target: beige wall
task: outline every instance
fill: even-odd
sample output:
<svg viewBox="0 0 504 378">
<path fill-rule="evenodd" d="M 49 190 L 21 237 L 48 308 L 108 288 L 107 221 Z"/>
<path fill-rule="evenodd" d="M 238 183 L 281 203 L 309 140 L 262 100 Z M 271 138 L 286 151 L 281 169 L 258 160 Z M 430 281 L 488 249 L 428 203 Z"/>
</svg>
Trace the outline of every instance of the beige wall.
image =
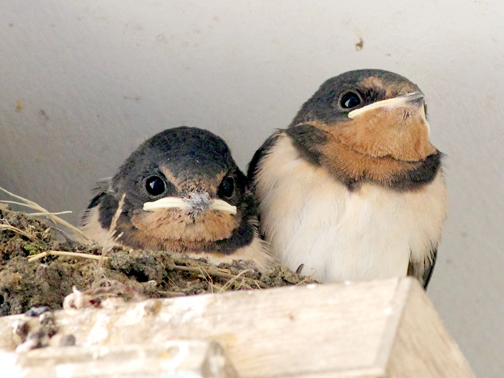
<svg viewBox="0 0 504 378">
<path fill-rule="evenodd" d="M 286 127 L 297 110 L 325 79 L 354 68 L 380 68 L 398 72 L 419 85 L 427 95 L 432 142 L 447 155 L 446 162 L 450 199 L 450 210 L 429 295 L 479 377 L 496 378 L 504 377 L 504 239 L 501 228 L 504 224 L 504 178 L 499 169 L 504 161 L 504 104 L 504 4 L 500 1 L 315 1 L 262 1 L 52 0 L 15 0 L 0 5 L 0 185 L 53 210 L 73 210 L 72 222 L 86 205 L 95 180 L 113 174 L 115 169 L 142 140 L 165 128 L 183 124 L 210 129 L 228 141 L 239 164 L 244 168 L 254 151 L 275 128 Z M 362 40 L 362 50 L 355 47 Z"/>
</svg>

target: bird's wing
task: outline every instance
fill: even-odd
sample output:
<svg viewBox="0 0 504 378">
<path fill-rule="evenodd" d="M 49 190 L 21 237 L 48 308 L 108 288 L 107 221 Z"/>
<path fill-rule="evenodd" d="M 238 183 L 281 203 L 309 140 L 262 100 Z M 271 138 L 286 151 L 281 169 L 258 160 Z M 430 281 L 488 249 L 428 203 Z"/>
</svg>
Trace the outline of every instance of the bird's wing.
<svg viewBox="0 0 504 378">
<path fill-rule="evenodd" d="M 279 130 L 272 135 L 271 135 L 255 153 L 248 167 L 247 176 L 247 190 L 253 193 L 254 206 L 257 208 L 257 219 L 260 226 L 261 219 L 261 215 L 259 211 L 259 199 L 255 193 L 255 182 L 257 170 L 260 163 L 263 158 L 269 153 L 271 149 L 275 144 L 279 137 L 283 131 Z M 259 225 L 259 237 L 264 240 L 265 237 Z"/>
<path fill-rule="evenodd" d="M 416 278 L 420 281 L 424 288 L 426 290 L 430 280 L 436 262 L 437 256 L 437 250 L 435 247 L 430 254 L 430 258 L 426 258 L 425 261 L 412 261 L 410 260 L 408 268 L 408 275 Z"/>
<path fill-rule="evenodd" d="M 258 165 L 265 155 L 267 155 L 272 147 L 273 147 L 278 138 L 283 131 L 284 130 L 279 130 L 272 135 L 271 135 L 255 153 L 250 163 L 249 164 L 247 174 L 249 182 L 252 183 L 254 182 L 257 169 Z"/>
<path fill-rule="evenodd" d="M 94 197 L 93 197 L 81 218 L 80 225 L 81 227 L 86 225 L 90 219 L 91 210 L 99 205 L 105 195 L 106 196 L 111 190 L 111 185 L 112 177 L 104 178 L 97 181 L 96 186 L 93 190 Z"/>
</svg>

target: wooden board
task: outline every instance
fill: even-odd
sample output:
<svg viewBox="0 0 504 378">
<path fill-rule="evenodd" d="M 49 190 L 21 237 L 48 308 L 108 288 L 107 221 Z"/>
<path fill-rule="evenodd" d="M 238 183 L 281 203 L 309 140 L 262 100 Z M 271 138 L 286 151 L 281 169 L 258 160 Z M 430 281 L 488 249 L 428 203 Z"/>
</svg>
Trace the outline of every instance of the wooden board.
<svg viewBox="0 0 504 378">
<path fill-rule="evenodd" d="M 244 378 L 253 377 L 423 377 L 469 378 L 473 376 L 468 364 L 446 331 L 432 305 L 417 282 L 409 278 L 343 284 L 313 285 L 256 291 L 248 291 L 148 301 L 130 304 L 112 309 L 60 311 L 55 315 L 61 332 L 74 335 L 79 346 L 146 344 L 161 344 L 174 339 L 202 339 L 216 341 L 222 345 L 239 375 Z M 0 349 L 14 349 L 14 341 L 5 334 L 12 334 L 12 326 L 17 317 L 0 318 Z"/>
<path fill-rule="evenodd" d="M 29 378 L 49 378 L 56 377 L 77 378 L 98 377 L 102 378 L 113 377 L 140 377 L 163 378 L 169 376 L 183 378 L 237 378 L 236 372 L 227 358 L 222 348 L 218 343 L 199 340 L 189 341 L 181 341 L 177 340 L 155 345 L 94 346 L 57 348 L 51 347 L 36 349 L 24 353 L 6 352 L 0 353 L 0 358 L 3 372 L 11 372 L 5 376 L 12 378 L 18 377 Z"/>
</svg>

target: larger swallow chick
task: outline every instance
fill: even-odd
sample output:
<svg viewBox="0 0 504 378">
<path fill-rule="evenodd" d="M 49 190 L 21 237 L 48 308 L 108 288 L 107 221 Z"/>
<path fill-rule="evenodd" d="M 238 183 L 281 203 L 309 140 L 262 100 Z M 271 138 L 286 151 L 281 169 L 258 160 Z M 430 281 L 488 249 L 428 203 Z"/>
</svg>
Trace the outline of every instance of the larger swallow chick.
<svg viewBox="0 0 504 378">
<path fill-rule="evenodd" d="M 254 261 L 260 269 L 264 270 L 272 263 L 272 258 L 265 249 L 265 244 L 258 236 L 256 210 L 251 192 L 248 187 L 246 178 L 236 165 L 227 146 L 223 140 L 210 132 L 196 128 L 180 127 L 163 131 L 144 142 L 124 163 L 112 179 L 106 182 L 92 200 L 81 221 L 81 228 L 103 246 L 120 245 L 138 249 L 184 253 L 192 257 L 204 257 L 216 263 L 238 260 Z"/>
<path fill-rule="evenodd" d="M 429 142 L 429 131 L 423 95 L 417 85 L 397 74 L 380 70 L 355 70 L 327 80 L 303 106 L 287 129 L 276 132 L 256 153 L 249 167 L 249 177 L 253 180 L 263 236 L 270 242 L 274 253 L 293 270 L 303 265 L 303 273 L 323 282 L 377 279 L 409 275 L 417 277 L 426 288 L 431 276 L 446 210 L 446 192 L 441 163 L 442 154 Z"/>
</svg>

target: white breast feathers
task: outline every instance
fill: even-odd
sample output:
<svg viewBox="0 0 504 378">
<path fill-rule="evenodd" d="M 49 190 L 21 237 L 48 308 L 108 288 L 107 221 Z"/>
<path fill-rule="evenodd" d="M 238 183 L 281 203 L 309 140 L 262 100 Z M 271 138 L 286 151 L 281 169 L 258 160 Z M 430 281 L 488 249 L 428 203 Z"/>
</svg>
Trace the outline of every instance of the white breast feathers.
<svg viewBox="0 0 504 378">
<path fill-rule="evenodd" d="M 444 179 L 440 171 L 433 182 L 418 190 L 401 192 L 371 184 L 364 184 L 357 190 L 349 191 L 347 187 L 333 178 L 324 168 L 314 166 L 301 158 L 289 138 L 281 135 L 272 150 L 260 163 L 256 181 L 257 195 L 260 201 L 261 227 L 275 254 L 290 268 L 294 270 L 304 263 L 303 273 L 323 282 L 376 279 L 406 275 L 409 261 L 423 261 L 430 256 L 431 250 L 437 246 L 441 233 L 441 226 L 445 217 L 446 197 Z"/>
</svg>

